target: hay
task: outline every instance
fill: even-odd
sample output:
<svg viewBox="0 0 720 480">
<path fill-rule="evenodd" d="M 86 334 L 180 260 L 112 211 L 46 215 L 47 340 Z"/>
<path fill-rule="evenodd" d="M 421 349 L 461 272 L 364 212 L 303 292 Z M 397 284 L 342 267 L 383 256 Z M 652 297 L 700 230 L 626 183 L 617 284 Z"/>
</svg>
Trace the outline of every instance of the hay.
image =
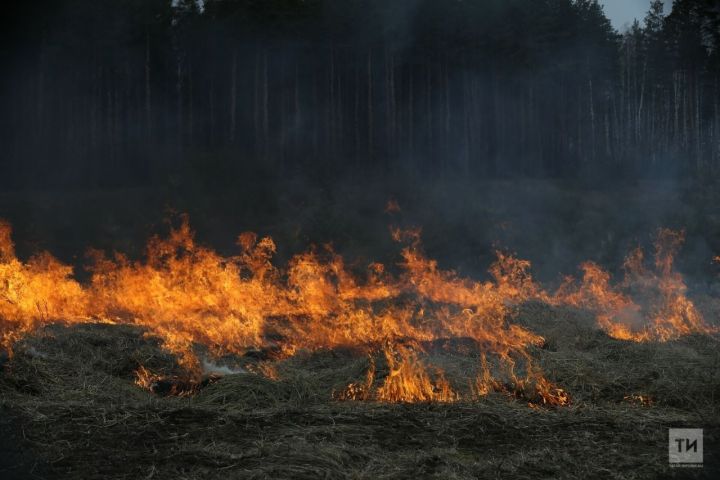
<svg viewBox="0 0 720 480">
<path fill-rule="evenodd" d="M 550 380 L 568 390 L 574 401 L 569 407 L 550 409 L 529 408 L 525 402 L 495 393 L 472 403 L 396 405 L 332 400 L 332 392 L 363 378 L 369 359 L 348 350 L 305 352 L 272 364 L 277 380 L 253 372 L 228 375 L 185 398 L 156 396 L 135 386 L 135 370 L 141 365 L 158 374 L 181 375 L 177 360 L 135 327 L 107 325 L 52 326 L 18 343 L 14 356 L 5 363 L 0 385 L 3 431 L 23 446 L 11 459 L 16 476 L 26 478 L 31 470 L 40 478 L 204 478 L 388 479 L 393 478 L 606 478 L 711 477 L 720 460 L 720 352 L 717 339 L 699 335 L 663 344 L 639 344 L 611 339 L 595 329 L 585 313 L 530 303 L 519 308 L 515 319 L 547 338 L 545 346 L 531 352 Z M 705 469 L 698 470 L 667 468 L 667 427 L 694 426 L 705 428 Z M 463 390 L 463 382 L 478 366 L 474 353 L 439 349 L 428 353 L 428 362 L 444 368 L 449 381 Z M 248 372 L 270 371 L 263 360 L 251 356 L 226 360 Z M 651 396 L 653 404 L 645 405 L 624 398 L 633 395 Z M 387 372 L 381 361 L 377 365 L 379 378 Z"/>
</svg>

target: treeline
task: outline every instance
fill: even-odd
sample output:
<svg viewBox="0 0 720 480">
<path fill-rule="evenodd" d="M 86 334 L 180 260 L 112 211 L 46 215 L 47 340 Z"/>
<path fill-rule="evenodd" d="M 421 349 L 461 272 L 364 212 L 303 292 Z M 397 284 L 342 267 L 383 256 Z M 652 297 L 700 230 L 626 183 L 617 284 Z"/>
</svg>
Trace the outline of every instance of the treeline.
<svg viewBox="0 0 720 480">
<path fill-rule="evenodd" d="M 18 2 L 4 29 L 1 127 L 1 184 L 12 186 L 79 183 L 86 185 L 153 183 L 186 172 L 229 180 L 258 169 L 274 174 L 376 170 L 495 177 L 520 176 L 599 177 L 715 176 L 720 166 L 720 8 L 715 0 L 676 0 L 670 15 L 662 15 L 662 1 L 653 1 L 646 19 L 621 36 L 613 29 L 596 0 L 207 0 L 201 5 L 192 0 L 35 0 Z"/>
</svg>

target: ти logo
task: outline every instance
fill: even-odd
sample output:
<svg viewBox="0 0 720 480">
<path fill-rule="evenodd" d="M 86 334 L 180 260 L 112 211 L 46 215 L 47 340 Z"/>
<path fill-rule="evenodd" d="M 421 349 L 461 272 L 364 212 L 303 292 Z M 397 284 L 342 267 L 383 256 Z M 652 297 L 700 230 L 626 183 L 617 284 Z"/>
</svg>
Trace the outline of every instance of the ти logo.
<svg viewBox="0 0 720 480">
<path fill-rule="evenodd" d="M 669 428 L 669 461 L 671 467 L 698 467 L 702 466 L 703 458 L 703 429 L 681 429 Z"/>
</svg>

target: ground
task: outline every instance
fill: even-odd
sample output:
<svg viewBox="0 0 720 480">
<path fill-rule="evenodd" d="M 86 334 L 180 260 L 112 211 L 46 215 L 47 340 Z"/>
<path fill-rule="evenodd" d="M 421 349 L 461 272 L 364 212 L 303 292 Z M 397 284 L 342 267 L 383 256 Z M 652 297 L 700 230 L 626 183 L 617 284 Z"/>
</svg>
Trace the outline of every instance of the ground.
<svg viewBox="0 0 720 480">
<path fill-rule="evenodd" d="M 511 319 L 544 336 L 545 344 L 530 351 L 550 380 L 568 391 L 572 403 L 563 407 L 528 406 L 528 401 L 501 394 L 449 404 L 437 403 L 394 404 L 335 400 L 332 393 L 363 377 L 368 358 L 351 350 L 304 352 L 283 360 L 269 360 L 257 354 L 223 360 L 242 367 L 243 373 L 227 375 L 186 397 L 160 396 L 135 386 L 136 371 L 140 364 L 153 371 L 177 372 L 176 360 L 137 327 L 101 324 L 48 326 L 16 345 L 13 356 L 4 363 L 0 384 L 3 435 L 0 445 L 0 477 L 5 478 L 204 478 L 346 478 L 350 479 L 417 478 L 457 479 L 490 478 L 536 479 L 541 478 L 717 478 L 720 468 L 720 351 L 717 337 L 690 336 L 664 343 L 636 343 L 612 339 L 598 329 L 589 313 L 531 302 L 517 307 Z M 704 468 L 672 468 L 668 466 L 668 427 L 704 428 Z M 478 360 L 476 353 L 440 348 L 422 354 L 427 361 L 443 367 L 452 383 L 460 386 Z"/>
</svg>

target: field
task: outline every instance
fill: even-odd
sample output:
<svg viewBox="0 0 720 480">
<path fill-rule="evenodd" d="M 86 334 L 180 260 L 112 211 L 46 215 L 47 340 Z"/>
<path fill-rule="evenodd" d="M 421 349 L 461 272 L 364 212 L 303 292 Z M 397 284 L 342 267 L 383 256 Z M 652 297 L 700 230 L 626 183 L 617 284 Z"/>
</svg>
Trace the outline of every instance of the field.
<svg viewBox="0 0 720 480">
<path fill-rule="evenodd" d="M 301 252 L 307 238 L 337 238 L 336 251 L 359 261 L 344 266 L 333 256 L 303 256 L 277 277 L 265 279 L 264 252 L 238 258 L 204 249 L 175 233 L 153 245 L 162 253 L 183 245 L 184 253 L 132 263 L 104 263 L 108 269 L 70 278 L 57 262 L 21 260 L 40 236 L 63 259 L 74 258 L 82 234 L 109 249 L 136 242 L 128 207 L 104 194 L 97 197 L 4 197 L 0 213 L 17 225 L 17 259 L 11 243 L 0 249 L 0 320 L 10 351 L 3 357 L 0 379 L 0 477 L 12 479 L 37 478 L 269 478 L 459 478 L 717 478 L 720 468 L 720 372 L 718 281 L 712 263 L 717 217 L 711 198 L 664 187 L 640 191 L 629 202 L 603 192 L 583 194 L 545 185 L 520 184 L 509 194 L 506 183 L 496 183 L 474 194 L 468 186 L 452 189 L 468 201 L 464 206 L 428 185 L 424 195 L 337 188 L 315 203 L 296 202 L 298 210 L 268 216 L 266 229 L 279 241 L 278 264 L 290 257 L 282 242 Z M 704 429 L 703 468 L 668 467 L 668 427 Z M 259 290 L 272 301 L 260 302 L 264 348 L 251 347 L 250 333 L 224 321 L 250 305 Z M 406 246 L 399 258 L 383 252 L 400 249 L 389 240 L 378 241 L 383 224 L 424 225 L 424 247 Z M 492 255 L 491 237 L 532 258 L 537 283 L 525 275 L 531 266 L 516 262 L 480 281 Z M 655 253 L 633 268 L 624 263 L 626 280 L 618 280 L 623 256 L 636 241 L 648 249 L 655 227 L 686 227 L 684 236 L 668 230 L 655 239 Z M 608 267 L 609 283 L 594 269 L 564 291 L 556 275 L 588 258 Z M 239 230 L 220 221 L 234 216 L 229 208 L 200 219 L 198 232 Z M 379 259 L 389 266 L 381 281 L 357 273 L 369 259 Z M 50 208 L 38 205 L 46 201 L 77 216 L 48 222 Z M 367 213 L 385 206 L 378 198 L 396 197 L 403 212 Z M 94 233 L 87 228 L 94 218 L 87 209 L 106 209 L 107 218 Z M 289 186 L 277 203 L 292 205 L 293 189 Z M 78 226 L 75 237 L 67 238 L 65 221 Z M 622 205 L 636 213 L 615 215 Z M 240 295 L 218 303 L 227 292 Z M 212 233 L 200 243 L 214 244 Z M 102 236 L 102 230 L 127 234 Z"/>
<path fill-rule="evenodd" d="M 137 328 L 96 324 L 70 327 L 49 327 L 22 342 L 5 368 L 1 387 L 5 438 L 3 448 L 4 478 L 113 478 L 663 478 L 715 478 L 720 464 L 720 352 L 716 338 L 692 336 L 663 344 L 616 341 L 594 327 L 591 317 L 581 312 L 533 303 L 518 308 L 516 319 L 543 334 L 547 345 L 532 351 L 551 380 L 563 386 L 573 398 L 568 407 L 530 407 L 526 401 L 495 393 L 473 402 L 396 404 L 332 400 L 332 392 L 363 376 L 368 360 L 349 351 L 333 350 L 302 353 L 276 364 L 277 381 L 251 371 L 261 360 L 251 357 L 231 359 L 246 372 L 227 375 L 186 398 L 158 396 L 135 386 L 135 371 L 139 364 L 170 373 L 176 366 L 173 359 Z M 705 465 L 703 469 L 668 469 L 667 428 L 694 426 L 705 428 Z M 477 362 L 477 358 L 442 349 L 427 353 L 443 366 L 450 381 Z M 387 374 L 380 365 L 378 375 Z"/>
</svg>

